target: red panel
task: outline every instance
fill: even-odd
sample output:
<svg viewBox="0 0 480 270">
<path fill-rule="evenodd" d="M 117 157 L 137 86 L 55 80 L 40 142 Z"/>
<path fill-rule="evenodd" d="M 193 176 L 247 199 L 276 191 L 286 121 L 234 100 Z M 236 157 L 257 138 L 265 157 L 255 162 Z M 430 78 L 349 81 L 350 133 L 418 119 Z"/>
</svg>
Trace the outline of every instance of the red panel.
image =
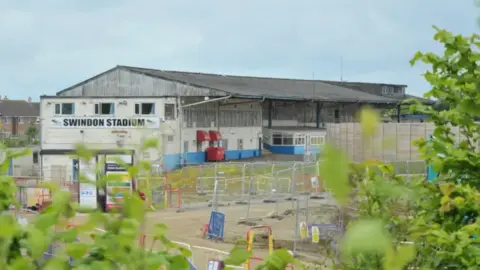
<svg viewBox="0 0 480 270">
<path fill-rule="evenodd" d="M 224 152 L 224 148 L 218 147 L 211 147 L 207 148 L 207 160 L 210 161 L 219 161 L 224 160 L 225 157 Z"/>
<path fill-rule="evenodd" d="M 207 131 L 197 130 L 196 132 L 197 142 L 210 141 L 210 137 L 208 132 Z"/>
<path fill-rule="evenodd" d="M 212 141 L 218 141 L 222 140 L 222 137 L 220 132 L 218 131 L 210 130 L 209 133 L 210 137 Z"/>
</svg>

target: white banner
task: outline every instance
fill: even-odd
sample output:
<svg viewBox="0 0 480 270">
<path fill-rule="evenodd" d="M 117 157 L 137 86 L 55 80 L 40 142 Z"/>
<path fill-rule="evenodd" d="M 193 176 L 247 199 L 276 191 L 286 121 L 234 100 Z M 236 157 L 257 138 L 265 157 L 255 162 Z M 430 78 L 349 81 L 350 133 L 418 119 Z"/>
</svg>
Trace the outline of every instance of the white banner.
<svg viewBox="0 0 480 270">
<path fill-rule="evenodd" d="M 52 127 L 57 128 L 102 128 L 113 129 L 118 128 L 122 129 L 129 128 L 159 128 L 161 120 L 157 117 L 53 117 L 50 122 Z"/>
<path fill-rule="evenodd" d="M 84 183 L 80 182 L 79 187 L 79 202 L 80 206 L 92 208 L 97 208 L 97 189 L 96 184 Z M 96 174 L 95 170 L 96 162 L 93 158 L 89 163 L 79 162 L 79 172 L 91 181 L 96 181 Z"/>
</svg>

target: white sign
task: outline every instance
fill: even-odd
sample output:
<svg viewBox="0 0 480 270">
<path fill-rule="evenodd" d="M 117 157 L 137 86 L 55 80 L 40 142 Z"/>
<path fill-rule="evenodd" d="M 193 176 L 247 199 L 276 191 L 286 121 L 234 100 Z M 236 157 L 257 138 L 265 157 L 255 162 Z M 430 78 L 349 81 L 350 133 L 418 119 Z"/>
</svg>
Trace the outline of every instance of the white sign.
<svg viewBox="0 0 480 270">
<path fill-rule="evenodd" d="M 87 183 L 79 183 L 79 202 L 80 206 L 92 208 L 97 208 L 97 188 L 95 184 Z M 96 162 L 93 158 L 89 163 L 79 162 L 79 172 L 90 181 L 96 181 L 96 174 L 95 170 Z"/>
<path fill-rule="evenodd" d="M 160 118 L 156 117 L 55 117 L 51 119 L 51 126 L 58 128 L 104 128 L 113 129 L 118 128 L 122 129 L 129 128 L 159 128 Z"/>
<path fill-rule="evenodd" d="M 318 181 L 318 177 L 311 177 L 311 184 L 313 188 L 318 188 L 318 183 L 319 185 Z"/>
</svg>

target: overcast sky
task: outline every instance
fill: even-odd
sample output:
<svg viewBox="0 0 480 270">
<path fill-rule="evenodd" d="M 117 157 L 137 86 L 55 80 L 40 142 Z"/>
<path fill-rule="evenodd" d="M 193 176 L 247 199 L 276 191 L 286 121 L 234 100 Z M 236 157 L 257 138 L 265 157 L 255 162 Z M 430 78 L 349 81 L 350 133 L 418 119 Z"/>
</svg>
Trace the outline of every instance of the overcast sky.
<svg viewBox="0 0 480 270">
<path fill-rule="evenodd" d="M 433 40 L 433 24 L 458 33 L 470 34 L 478 30 L 476 20 L 480 13 L 472 0 L 268 0 L 59 0 L 0 0 L 0 95 L 7 95 L 11 99 L 32 97 L 36 99 L 43 94 L 51 95 L 60 90 L 119 64 L 164 69 L 244 75 L 311 79 L 313 75 L 318 79 L 339 80 L 341 75 L 341 61 L 343 57 L 343 79 L 349 81 L 381 82 L 407 84 L 409 93 L 421 94 L 429 88 L 420 76 L 425 67 L 410 68 L 408 61 L 417 50 L 436 51 L 440 49 Z"/>
</svg>

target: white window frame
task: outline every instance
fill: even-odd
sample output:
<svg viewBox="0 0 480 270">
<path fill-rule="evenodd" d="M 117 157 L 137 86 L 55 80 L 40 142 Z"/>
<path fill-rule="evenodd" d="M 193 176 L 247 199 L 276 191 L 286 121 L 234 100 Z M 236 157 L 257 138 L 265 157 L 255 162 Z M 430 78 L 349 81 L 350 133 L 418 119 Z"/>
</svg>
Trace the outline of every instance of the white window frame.
<svg viewBox="0 0 480 270">
<path fill-rule="evenodd" d="M 175 120 L 176 118 L 176 105 L 174 104 L 169 103 L 165 103 L 164 106 L 164 116 L 165 120 Z M 168 106 L 172 106 L 172 115 L 168 116 L 167 115 L 167 107 L 170 107 Z"/>
<path fill-rule="evenodd" d="M 54 110 L 54 115 L 75 115 L 75 103 L 71 102 L 62 102 L 60 103 L 55 103 Z M 71 114 L 67 114 L 63 113 L 63 106 L 68 104 L 71 105 L 72 105 L 72 112 Z M 57 114 L 57 106 L 58 104 L 59 111 Z"/>
<path fill-rule="evenodd" d="M 157 110 L 155 102 L 138 102 L 140 103 L 135 103 L 134 108 L 134 114 L 137 115 L 147 116 L 152 115 L 156 115 L 156 110 Z M 149 113 L 145 114 L 142 112 L 142 105 L 144 105 L 145 104 L 152 104 L 153 106 L 153 113 Z M 137 105 L 138 107 L 138 114 L 137 111 Z"/>
<path fill-rule="evenodd" d="M 221 142 L 221 147 L 225 149 L 223 150 L 228 150 L 228 139 L 222 139 Z"/>
<path fill-rule="evenodd" d="M 94 114 L 96 115 L 103 116 L 101 115 L 108 116 L 115 115 L 116 107 L 114 102 L 101 102 L 94 104 Z M 113 113 L 112 113 L 105 114 L 101 113 L 102 104 L 103 105 L 105 104 L 109 104 L 111 107 L 113 104 Z"/>
</svg>

